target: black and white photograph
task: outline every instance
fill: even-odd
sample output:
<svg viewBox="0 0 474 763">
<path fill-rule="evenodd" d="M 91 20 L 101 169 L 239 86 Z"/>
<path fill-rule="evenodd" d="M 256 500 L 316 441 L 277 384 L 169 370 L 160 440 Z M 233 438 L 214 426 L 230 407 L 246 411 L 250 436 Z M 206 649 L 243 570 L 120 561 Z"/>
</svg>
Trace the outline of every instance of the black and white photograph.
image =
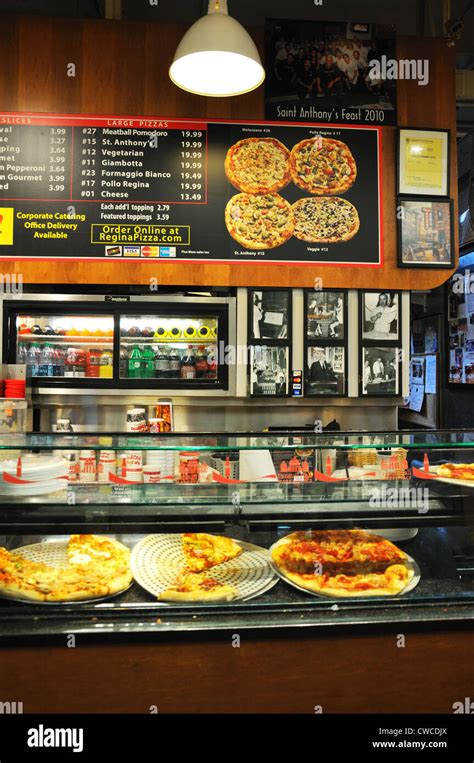
<svg viewBox="0 0 474 763">
<path fill-rule="evenodd" d="M 330 339 L 343 339 L 345 331 L 344 320 L 344 292 L 340 291 L 334 291 L 315 290 L 306 293 L 306 315 L 307 337 L 309 339 L 319 338 Z"/>
<path fill-rule="evenodd" d="M 306 395 L 315 395 L 338 396 L 345 394 L 345 348 L 337 346 L 313 346 L 307 348 Z"/>
<path fill-rule="evenodd" d="M 384 341 L 398 341 L 400 337 L 399 294 L 392 292 L 365 292 L 361 294 L 362 306 L 362 337 L 365 340 Z"/>
<path fill-rule="evenodd" d="M 281 290 L 249 290 L 250 318 L 249 322 L 250 330 L 250 338 L 254 340 L 256 339 L 287 340 L 289 332 L 289 313 L 290 295 L 288 291 Z"/>
<path fill-rule="evenodd" d="M 281 347 L 258 345 L 250 347 L 250 394 L 253 396 L 282 396 L 288 394 L 288 379 L 289 351 L 288 347 Z"/>
<path fill-rule="evenodd" d="M 399 348 L 391 347 L 362 347 L 362 395 L 399 395 L 399 360 L 398 358 Z"/>
</svg>

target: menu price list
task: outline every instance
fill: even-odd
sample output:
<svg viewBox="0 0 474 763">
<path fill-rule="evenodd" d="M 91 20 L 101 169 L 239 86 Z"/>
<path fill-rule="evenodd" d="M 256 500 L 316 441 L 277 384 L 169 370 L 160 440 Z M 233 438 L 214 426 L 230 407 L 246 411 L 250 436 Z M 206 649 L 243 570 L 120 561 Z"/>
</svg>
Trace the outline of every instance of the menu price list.
<svg viewBox="0 0 474 763">
<path fill-rule="evenodd" d="M 0 198 L 11 200 L 111 201 L 145 201 L 157 203 L 205 203 L 207 191 L 207 129 L 188 129 L 186 125 L 168 129 L 145 129 L 137 127 L 59 126 L 29 124 L 0 126 Z"/>
</svg>

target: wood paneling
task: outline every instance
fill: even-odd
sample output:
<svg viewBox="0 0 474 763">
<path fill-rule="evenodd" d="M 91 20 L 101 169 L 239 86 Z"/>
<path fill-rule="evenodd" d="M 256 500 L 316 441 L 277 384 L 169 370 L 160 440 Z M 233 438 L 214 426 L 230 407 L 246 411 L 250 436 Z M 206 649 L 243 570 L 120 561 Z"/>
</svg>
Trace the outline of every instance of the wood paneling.
<svg viewBox="0 0 474 763">
<path fill-rule="evenodd" d="M 315 705 L 321 705 L 324 713 L 451 713 L 453 703 L 472 696 L 474 669 L 472 632 L 459 631 L 411 633 L 400 627 L 406 638 L 404 649 L 397 646 L 397 634 L 330 636 L 314 632 L 297 636 L 288 630 L 285 637 L 240 633 L 240 648 L 232 646 L 232 632 L 208 641 L 203 637 L 172 638 L 174 642 L 116 645 L 104 642 L 99 646 L 85 645 L 78 635 L 75 649 L 64 646 L 3 648 L 0 693 L 3 701 L 23 701 L 24 713 L 148 713 L 151 706 L 157 706 L 159 713 L 184 713 L 229 712 L 314 713 Z"/>
<path fill-rule="evenodd" d="M 3 111 L 26 111 L 223 118 L 236 120 L 263 119 L 263 88 L 241 97 L 226 99 L 203 98 L 182 92 L 170 82 L 167 71 L 175 49 L 184 31 L 182 26 L 135 22 L 102 21 L 1 15 L 2 63 L 0 70 L 0 104 Z M 161 284 L 277 286 L 312 286 L 316 277 L 322 277 L 325 287 L 429 289 L 442 283 L 449 277 L 450 271 L 398 269 L 396 263 L 395 168 L 395 129 L 383 128 L 383 184 L 385 265 L 383 269 L 259 264 L 212 264 L 141 262 L 68 263 L 48 262 L 1 263 L 2 273 L 21 272 L 26 283 L 145 284 L 156 276 Z M 427 58 L 430 64 L 430 82 L 425 88 L 412 81 L 400 81 L 398 85 L 399 123 L 412 126 L 450 128 L 453 134 L 451 161 L 451 194 L 456 198 L 455 97 L 454 53 L 442 40 L 407 38 L 398 41 L 398 56 L 402 58 Z M 76 77 L 67 77 L 67 63 L 76 64 Z M 261 29 L 253 31 L 256 42 L 261 46 L 263 34 Z"/>
</svg>

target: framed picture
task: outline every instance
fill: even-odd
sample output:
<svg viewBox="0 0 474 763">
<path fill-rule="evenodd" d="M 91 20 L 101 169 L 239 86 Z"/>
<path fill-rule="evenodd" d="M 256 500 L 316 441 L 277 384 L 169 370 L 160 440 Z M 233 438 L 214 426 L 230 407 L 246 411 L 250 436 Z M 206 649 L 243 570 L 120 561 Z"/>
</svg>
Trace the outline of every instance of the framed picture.
<svg viewBox="0 0 474 763">
<path fill-rule="evenodd" d="M 255 290 L 249 289 L 249 341 L 264 339 L 287 342 L 291 334 L 291 322 L 290 318 L 291 302 L 291 296 L 289 290 L 265 290 Z"/>
<path fill-rule="evenodd" d="M 367 291 L 360 293 L 360 324 L 363 341 L 384 342 L 399 342 L 401 334 L 400 321 L 401 323 L 400 308 L 401 297 L 400 292 Z"/>
<path fill-rule="evenodd" d="M 398 220 L 398 267 L 454 268 L 453 224 L 453 199 L 425 198 L 405 198 L 398 198 L 397 216 Z"/>
<path fill-rule="evenodd" d="M 285 347 L 261 345 L 252 345 L 250 348 L 250 392 L 251 396 L 285 396 L 288 394 L 289 382 L 289 348 Z"/>
<path fill-rule="evenodd" d="M 361 387 L 361 392 L 362 396 L 399 396 L 400 363 L 399 356 L 400 348 L 396 347 L 368 346 L 363 346 L 361 358 L 362 364 L 360 371 Z"/>
<path fill-rule="evenodd" d="M 449 178 L 450 166 L 449 159 L 450 131 L 434 129 L 416 129 L 401 127 L 398 132 L 397 183 L 399 194 L 413 194 L 431 196 L 449 196 Z"/>
<path fill-rule="evenodd" d="M 329 396 L 344 396 L 346 392 L 346 379 L 347 375 L 346 362 L 345 346 L 314 345 L 307 347 L 307 364 L 305 376 L 306 385 L 306 395 Z"/>
<path fill-rule="evenodd" d="M 474 293 L 471 289 L 472 285 L 470 270 L 468 269 L 462 273 L 458 273 L 447 282 L 446 287 L 447 310 L 446 315 L 447 355 L 448 359 L 447 366 L 447 385 L 474 385 Z"/>
<path fill-rule="evenodd" d="M 344 291 L 321 290 L 307 290 L 306 295 L 305 311 L 306 337 L 309 341 L 322 339 L 344 340 L 346 328 L 346 295 Z"/>
</svg>

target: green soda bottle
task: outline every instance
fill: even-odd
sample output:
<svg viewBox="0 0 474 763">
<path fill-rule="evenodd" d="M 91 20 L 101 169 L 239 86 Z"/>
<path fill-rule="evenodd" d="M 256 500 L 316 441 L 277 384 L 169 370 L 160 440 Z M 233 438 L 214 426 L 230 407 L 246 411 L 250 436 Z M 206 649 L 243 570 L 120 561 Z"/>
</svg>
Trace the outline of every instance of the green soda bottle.
<svg viewBox="0 0 474 763">
<path fill-rule="evenodd" d="M 142 369 L 143 355 L 138 345 L 135 345 L 132 350 L 129 357 L 128 362 L 128 378 L 142 378 Z"/>
</svg>

